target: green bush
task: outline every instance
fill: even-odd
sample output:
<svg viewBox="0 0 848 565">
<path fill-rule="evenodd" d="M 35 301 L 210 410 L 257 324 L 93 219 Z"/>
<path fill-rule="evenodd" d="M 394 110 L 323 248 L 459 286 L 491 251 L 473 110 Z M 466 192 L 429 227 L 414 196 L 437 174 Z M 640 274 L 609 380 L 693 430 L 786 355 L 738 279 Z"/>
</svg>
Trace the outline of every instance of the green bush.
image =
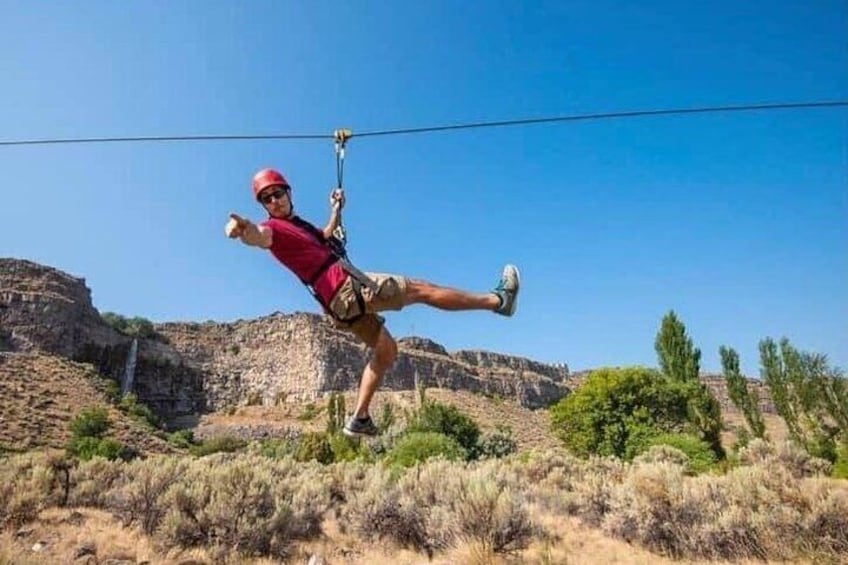
<svg viewBox="0 0 848 565">
<path fill-rule="evenodd" d="M 316 460 L 323 464 L 328 464 L 333 462 L 334 458 L 334 453 L 327 436 L 327 434 L 319 432 L 306 432 L 300 439 L 295 454 L 295 460 L 302 462 Z"/>
<path fill-rule="evenodd" d="M 238 451 L 246 446 L 246 442 L 238 438 L 227 436 L 221 436 L 208 439 L 190 447 L 190 454 L 200 457 L 221 452 L 229 453 Z"/>
<path fill-rule="evenodd" d="M 462 460 L 467 458 L 467 452 L 455 439 L 444 434 L 429 432 L 411 432 L 401 438 L 385 458 L 388 463 L 408 467 L 436 456 L 441 456 L 449 460 Z"/>
<path fill-rule="evenodd" d="M 297 449 L 297 442 L 283 438 L 276 438 L 263 440 L 259 442 L 257 452 L 262 455 L 271 459 L 279 460 L 294 455 Z"/>
<path fill-rule="evenodd" d="M 550 412 L 553 429 L 571 451 L 582 457 L 593 455 L 612 455 L 623 458 L 632 458 L 643 447 L 647 447 L 650 438 L 666 432 L 679 432 L 693 430 L 689 418 L 690 383 L 670 380 L 654 370 L 640 367 L 617 369 L 609 368 L 593 371 L 579 389 L 553 406 Z"/>
<path fill-rule="evenodd" d="M 649 442 L 651 446 L 656 446 L 665 445 L 673 447 L 684 453 L 689 459 L 687 469 L 694 473 L 701 473 L 706 472 L 713 468 L 717 461 L 716 457 L 708 443 L 691 434 L 674 433 L 668 433 L 653 437 Z"/>
<path fill-rule="evenodd" d="M 184 429 L 175 431 L 167 435 L 167 441 L 173 446 L 184 449 L 188 449 L 195 444 L 193 431 L 189 429 Z"/>
<path fill-rule="evenodd" d="M 428 433 L 442 434 L 455 440 L 463 449 L 468 457 L 477 453 L 477 444 L 480 434 L 480 430 L 474 420 L 453 406 L 426 399 L 419 409 L 415 413 L 407 431 L 411 433 Z"/>
<path fill-rule="evenodd" d="M 160 418 L 145 404 L 140 402 L 134 393 L 127 393 L 121 400 L 119 406 L 126 413 L 152 430 L 159 428 L 160 424 Z"/>
<path fill-rule="evenodd" d="M 110 426 L 110 422 L 107 411 L 104 408 L 96 407 L 82 410 L 72 421 L 70 425 L 72 433 L 75 438 L 81 438 L 85 437 L 94 438 L 101 438 Z"/>
<path fill-rule="evenodd" d="M 342 434 L 329 434 L 328 439 L 333 455 L 333 461 L 339 462 L 342 461 L 351 461 L 359 459 L 368 460 L 372 458 L 368 445 L 364 442 L 350 438 Z"/>
<path fill-rule="evenodd" d="M 129 453 L 121 442 L 110 438 L 84 437 L 74 437 L 69 443 L 67 448 L 68 452 L 74 455 L 83 461 L 87 461 L 97 456 L 110 460 L 123 459 L 129 458 Z"/>
<path fill-rule="evenodd" d="M 841 445 L 837 453 L 837 457 L 833 465 L 832 476 L 836 478 L 848 479 L 848 443 Z"/>
<path fill-rule="evenodd" d="M 127 318 L 124 316 L 111 312 L 106 312 L 101 314 L 101 318 L 110 326 L 117 331 L 127 336 L 143 338 L 151 338 L 155 337 L 156 333 L 152 322 L 142 317 Z"/>
</svg>

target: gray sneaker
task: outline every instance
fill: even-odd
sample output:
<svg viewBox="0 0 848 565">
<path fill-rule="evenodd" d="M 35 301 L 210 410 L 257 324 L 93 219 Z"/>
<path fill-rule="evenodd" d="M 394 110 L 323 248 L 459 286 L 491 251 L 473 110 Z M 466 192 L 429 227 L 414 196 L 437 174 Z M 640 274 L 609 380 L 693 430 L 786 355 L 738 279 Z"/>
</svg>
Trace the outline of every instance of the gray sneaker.
<svg viewBox="0 0 848 565">
<path fill-rule="evenodd" d="M 505 316 L 511 316 L 515 313 L 517 306 L 517 299 L 520 286 L 520 277 L 519 272 L 516 266 L 508 264 L 504 268 L 501 280 L 493 292 L 501 299 L 501 303 L 499 307 L 495 309 L 495 313 Z"/>
<path fill-rule="evenodd" d="M 379 434 L 379 430 L 372 420 L 370 416 L 365 419 L 359 419 L 355 417 L 351 417 L 345 425 L 343 431 L 346 436 L 353 437 L 372 437 Z"/>
</svg>

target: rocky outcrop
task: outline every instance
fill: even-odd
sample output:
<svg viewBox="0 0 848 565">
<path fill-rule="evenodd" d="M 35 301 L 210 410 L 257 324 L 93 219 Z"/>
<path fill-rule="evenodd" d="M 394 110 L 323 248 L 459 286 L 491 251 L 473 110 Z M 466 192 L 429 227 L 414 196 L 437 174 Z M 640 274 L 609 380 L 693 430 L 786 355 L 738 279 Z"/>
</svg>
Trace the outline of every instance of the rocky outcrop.
<svg viewBox="0 0 848 565">
<path fill-rule="evenodd" d="M 78 350 L 91 342 L 111 347 L 124 341 L 119 334 L 103 323 L 97 311 L 93 306 L 89 289 L 85 285 L 84 279 L 74 277 L 55 269 L 24 260 L 0 258 L 0 340 L 6 350 L 19 351 L 40 350 L 72 358 Z"/>
<path fill-rule="evenodd" d="M 168 323 L 155 325 L 157 339 L 139 339 L 133 391 L 167 420 L 244 404 L 276 404 L 285 400 L 315 400 L 333 391 L 355 389 L 368 358 L 366 350 L 349 334 L 336 329 L 317 315 L 301 313 L 288 315 L 277 313 L 254 320 L 241 320 L 229 323 Z M 122 334 L 106 324 L 92 304 L 90 292 L 83 279 L 32 262 L 13 259 L 0 259 L 0 350 L 24 351 L 41 350 L 94 365 L 102 375 L 121 381 L 133 338 Z M 469 391 L 516 399 L 525 406 L 534 408 L 548 405 L 568 393 L 568 367 L 541 364 L 527 359 L 480 351 L 447 352 L 444 347 L 426 338 L 414 337 L 399 340 L 399 359 L 384 381 L 384 387 L 396 390 L 413 390 L 417 385 Z"/>
</svg>

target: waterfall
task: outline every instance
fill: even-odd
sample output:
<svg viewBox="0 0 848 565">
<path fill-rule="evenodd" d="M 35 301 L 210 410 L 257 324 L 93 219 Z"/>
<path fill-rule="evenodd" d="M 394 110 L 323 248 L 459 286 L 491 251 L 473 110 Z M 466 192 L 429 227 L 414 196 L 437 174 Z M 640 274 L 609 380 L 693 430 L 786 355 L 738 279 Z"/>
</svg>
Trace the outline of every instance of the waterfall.
<svg viewBox="0 0 848 565">
<path fill-rule="evenodd" d="M 137 357 L 138 342 L 137 338 L 134 338 L 131 344 L 127 359 L 124 376 L 122 380 L 121 393 L 121 397 L 132 391 Z"/>
</svg>

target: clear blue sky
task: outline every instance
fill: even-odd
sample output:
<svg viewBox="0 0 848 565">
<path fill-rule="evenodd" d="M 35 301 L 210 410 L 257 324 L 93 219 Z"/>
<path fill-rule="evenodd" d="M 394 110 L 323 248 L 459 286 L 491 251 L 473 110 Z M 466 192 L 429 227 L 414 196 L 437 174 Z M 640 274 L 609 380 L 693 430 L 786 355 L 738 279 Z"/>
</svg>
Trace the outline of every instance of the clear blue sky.
<svg viewBox="0 0 848 565">
<path fill-rule="evenodd" d="M 675 309 L 703 354 L 704 369 L 719 370 L 718 346 L 735 346 L 747 374 L 757 374 L 757 341 L 786 335 L 801 349 L 827 353 L 835 364 L 848 367 L 848 111 L 840 109 L 599 121 L 353 140 L 348 151 L 346 220 L 352 257 L 366 270 L 397 272 L 467 289 L 489 290 L 507 261 L 520 265 L 524 285 L 517 316 L 509 320 L 484 313 L 447 313 L 417 307 L 387 316 L 394 335 L 424 335 L 454 349 L 483 348 L 583 368 L 605 365 L 656 364 L 653 341 L 663 313 Z M 0 139 L 140 135 L 326 133 L 344 125 L 353 131 L 636 109 L 848 98 L 848 7 L 843 0 L 777 2 L 465 2 L 35 2 L 0 0 Z M 276 165 L 291 178 L 298 212 L 317 223 L 325 222 L 336 169 L 331 141 L 275 141 L 0 147 L 0 256 L 27 258 L 87 279 L 96 308 L 159 321 L 248 319 L 279 311 L 318 311 L 307 291 L 265 253 L 225 239 L 222 228 L 231 210 L 261 220 L 248 188 L 254 171 Z"/>
</svg>

